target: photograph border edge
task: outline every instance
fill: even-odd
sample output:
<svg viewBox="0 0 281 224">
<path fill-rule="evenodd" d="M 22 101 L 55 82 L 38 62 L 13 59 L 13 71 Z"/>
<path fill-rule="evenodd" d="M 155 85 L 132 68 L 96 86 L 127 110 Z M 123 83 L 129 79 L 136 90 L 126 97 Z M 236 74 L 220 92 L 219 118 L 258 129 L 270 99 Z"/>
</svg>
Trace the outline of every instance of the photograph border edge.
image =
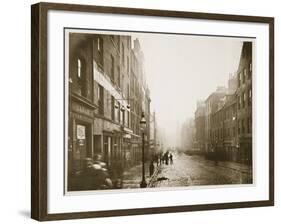
<svg viewBox="0 0 281 224">
<path fill-rule="evenodd" d="M 74 4 L 50 3 L 45 2 L 35 4 L 31 6 L 31 218 L 40 221 L 70 219 L 117 216 L 134 215 L 164 213 L 211 210 L 237 208 L 272 206 L 274 205 L 274 17 L 267 17 L 208 13 L 196 12 L 174 11 L 134 8 L 109 7 L 105 6 L 82 5 Z M 47 14 L 49 10 L 56 10 L 105 13 L 151 16 L 187 18 L 213 20 L 217 20 L 265 23 L 269 25 L 269 123 L 269 200 L 208 204 L 145 208 L 122 210 L 95 211 L 68 213 L 52 214 L 48 214 L 47 207 L 47 107 Z"/>
</svg>

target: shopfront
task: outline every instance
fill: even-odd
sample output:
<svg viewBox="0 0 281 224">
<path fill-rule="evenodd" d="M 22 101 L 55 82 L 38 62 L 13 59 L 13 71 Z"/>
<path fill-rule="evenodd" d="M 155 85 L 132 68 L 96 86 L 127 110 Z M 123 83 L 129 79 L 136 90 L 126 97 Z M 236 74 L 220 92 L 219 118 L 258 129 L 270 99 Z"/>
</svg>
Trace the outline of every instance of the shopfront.
<svg viewBox="0 0 281 224">
<path fill-rule="evenodd" d="M 70 174 L 77 171 L 81 169 L 82 161 L 83 159 L 89 157 L 90 159 L 93 155 L 93 140 L 92 133 L 94 119 L 93 116 L 93 110 L 84 105 L 80 104 L 76 102 L 72 102 L 71 106 L 71 110 L 69 119 L 68 138 L 68 171 Z"/>
</svg>

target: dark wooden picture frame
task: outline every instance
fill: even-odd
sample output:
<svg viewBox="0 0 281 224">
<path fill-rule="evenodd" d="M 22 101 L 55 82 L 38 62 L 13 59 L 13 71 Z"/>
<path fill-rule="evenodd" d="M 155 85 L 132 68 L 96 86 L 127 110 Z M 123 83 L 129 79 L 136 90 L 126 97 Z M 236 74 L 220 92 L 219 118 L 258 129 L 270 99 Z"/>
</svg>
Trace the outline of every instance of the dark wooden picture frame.
<svg viewBox="0 0 281 224">
<path fill-rule="evenodd" d="M 31 6 L 31 38 L 32 42 L 31 49 L 31 57 L 32 61 L 31 66 L 31 135 L 32 133 L 31 158 L 32 162 L 31 167 L 31 218 L 41 221 L 65 219 L 72 219 L 115 216 L 133 215 L 163 213 L 222 209 L 247 207 L 274 206 L 274 18 L 270 17 L 262 17 L 200 13 L 177 11 L 168 11 L 132 8 L 123 8 L 96 6 L 47 3 L 39 3 Z M 48 203 L 47 200 L 48 196 L 47 189 L 47 156 L 48 152 L 47 139 L 47 123 L 48 125 L 47 112 L 48 107 L 47 100 L 47 68 L 47 14 L 49 10 L 56 10 L 86 12 L 90 13 L 92 12 L 116 14 L 123 14 L 145 16 L 154 16 L 172 18 L 189 18 L 209 20 L 262 23 L 269 25 L 269 100 L 269 196 L 269 200 L 259 201 L 248 201 L 228 203 L 223 203 L 196 205 L 144 208 L 121 210 L 95 211 L 54 214 L 48 214 L 47 207 Z"/>
</svg>

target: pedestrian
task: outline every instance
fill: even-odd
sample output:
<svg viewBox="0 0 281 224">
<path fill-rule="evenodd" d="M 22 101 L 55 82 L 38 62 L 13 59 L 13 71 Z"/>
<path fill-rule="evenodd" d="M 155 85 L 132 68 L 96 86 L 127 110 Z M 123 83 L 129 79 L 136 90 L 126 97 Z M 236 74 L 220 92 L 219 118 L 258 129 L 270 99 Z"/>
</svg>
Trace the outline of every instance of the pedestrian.
<svg viewBox="0 0 281 224">
<path fill-rule="evenodd" d="M 150 163 L 149 170 L 150 174 L 150 178 L 153 174 L 154 172 L 154 164 L 152 160 Z"/>
<path fill-rule="evenodd" d="M 165 153 L 165 159 L 166 165 L 169 165 L 169 161 L 167 160 L 169 160 L 168 155 L 168 153 Z"/>
<path fill-rule="evenodd" d="M 173 156 L 170 152 L 169 158 L 170 160 L 170 164 L 173 164 Z"/>
</svg>

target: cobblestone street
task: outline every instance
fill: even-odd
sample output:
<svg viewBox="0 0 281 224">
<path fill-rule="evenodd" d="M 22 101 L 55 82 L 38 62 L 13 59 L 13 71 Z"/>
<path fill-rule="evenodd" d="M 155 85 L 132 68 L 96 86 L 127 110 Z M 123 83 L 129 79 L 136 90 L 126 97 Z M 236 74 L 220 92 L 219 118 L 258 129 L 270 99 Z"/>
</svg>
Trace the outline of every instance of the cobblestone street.
<svg viewBox="0 0 281 224">
<path fill-rule="evenodd" d="M 252 174 L 251 167 L 247 166 L 247 165 L 230 162 L 218 162 L 217 166 L 213 161 L 206 160 L 200 156 L 189 156 L 183 153 L 181 154 L 175 154 L 173 164 L 165 165 L 161 165 L 160 170 L 157 177 L 152 184 L 153 187 L 168 187 L 200 185 L 214 185 L 252 183 Z"/>
</svg>

